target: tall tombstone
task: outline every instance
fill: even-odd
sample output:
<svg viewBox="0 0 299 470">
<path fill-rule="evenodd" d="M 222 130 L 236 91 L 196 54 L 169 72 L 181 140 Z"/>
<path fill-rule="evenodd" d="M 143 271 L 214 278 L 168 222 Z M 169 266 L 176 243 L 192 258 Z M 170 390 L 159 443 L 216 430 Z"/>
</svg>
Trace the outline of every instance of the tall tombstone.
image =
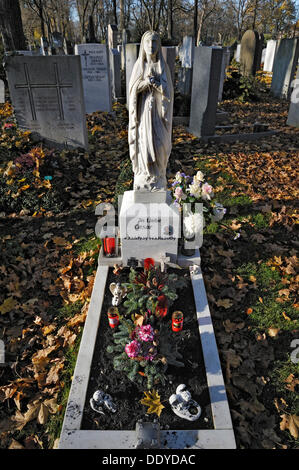
<svg viewBox="0 0 299 470">
<path fill-rule="evenodd" d="M 241 44 L 237 44 L 237 45 L 234 55 L 234 59 L 237 61 L 235 62 L 240 62 L 241 48 Z"/>
<path fill-rule="evenodd" d="M 55 147 L 88 148 L 88 143 L 81 68 L 80 58 L 73 56 L 32 57 L 22 56 L 12 56 L 6 58 L 6 69 L 10 95 L 19 127 L 23 129 L 32 131 L 33 135 L 44 140 L 47 144 Z"/>
<path fill-rule="evenodd" d="M 277 50 L 274 61 L 271 88 L 271 93 L 275 96 L 281 98 L 289 98 L 291 91 L 291 83 L 294 77 L 298 61 L 299 53 L 299 40 L 296 38 L 292 39 L 283 39 L 279 40 L 277 46 Z"/>
<path fill-rule="evenodd" d="M 230 61 L 230 54 L 231 56 L 230 47 L 229 49 L 228 47 L 223 49 L 223 54 L 222 59 L 221 70 L 220 83 L 219 88 L 218 101 L 221 102 L 222 100 L 223 89 L 224 83 L 226 76 L 226 70 L 229 65 Z"/>
<path fill-rule="evenodd" d="M 4 103 L 5 101 L 5 85 L 3 80 L 0 80 L 0 103 Z"/>
<path fill-rule="evenodd" d="M 243 75 L 247 76 L 251 75 L 255 75 L 260 65 L 261 54 L 260 45 L 260 38 L 258 32 L 251 30 L 247 30 L 244 34 L 241 41 L 241 52 L 240 56 L 241 70 Z"/>
<path fill-rule="evenodd" d="M 63 35 L 59 32 L 56 31 L 52 33 L 52 45 L 55 50 L 55 55 L 65 55 L 63 45 Z"/>
<path fill-rule="evenodd" d="M 263 70 L 267 72 L 272 72 L 273 68 L 274 60 L 277 47 L 277 41 L 275 40 L 268 40 L 267 43 L 265 57 L 264 63 Z"/>
<path fill-rule="evenodd" d="M 129 99 L 129 85 L 130 79 L 134 65 L 138 57 L 140 45 L 139 43 L 130 43 L 125 45 L 125 57 L 126 63 L 125 61 L 126 81 L 126 102 L 128 105 Z"/>
<path fill-rule="evenodd" d="M 75 46 L 75 54 L 81 56 L 84 95 L 85 101 L 86 112 L 90 113 L 98 111 L 104 111 L 111 112 L 112 107 L 112 103 L 110 81 L 110 74 L 109 61 L 106 44 L 80 44 Z"/>
<path fill-rule="evenodd" d="M 167 64 L 169 68 L 172 80 L 173 85 L 174 84 L 175 66 L 176 52 L 176 48 L 173 46 L 164 46 L 166 47 L 162 47 L 162 52 L 164 59 Z"/>
<path fill-rule="evenodd" d="M 64 37 L 63 48 L 64 46 L 64 51 L 65 55 L 73 55 L 74 51 L 74 49 L 71 42 L 65 38 Z"/>
<path fill-rule="evenodd" d="M 87 32 L 86 42 L 89 43 L 93 44 L 97 42 L 95 32 L 93 17 L 92 15 L 89 15 L 88 29 Z"/>
<path fill-rule="evenodd" d="M 117 98 L 121 97 L 121 56 L 120 52 L 116 49 L 110 49 L 109 53 L 110 55 L 110 63 L 111 83 L 112 95 L 113 99 L 117 99 Z"/>
<path fill-rule="evenodd" d="M 118 30 L 117 25 L 113 24 L 108 24 L 107 30 L 108 44 L 109 49 L 117 49 L 118 41 Z"/>
<path fill-rule="evenodd" d="M 298 68 L 296 78 L 294 82 L 294 87 L 292 88 L 291 101 L 288 117 L 287 121 L 287 125 L 292 126 L 299 128 L 299 66 Z"/>
<path fill-rule="evenodd" d="M 46 56 L 50 54 L 49 50 L 50 48 L 49 49 L 49 44 L 48 40 L 44 37 L 41 37 L 41 49 L 42 55 Z"/>
<path fill-rule="evenodd" d="M 190 116 L 189 129 L 191 133 L 198 137 L 205 136 L 210 136 L 214 134 L 216 122 L 216 115 L 222 63 L 223 51 L 221 48 L 216 48 L 201 46 L 194 49 L 193 77 Z"/>
<path fill-rule="evenodd" d="M 181 62 L 181 67 L 179 71 L 178 84 L 178 88 L 179 92 L 183 95 L 190 95 L 191 91 L 192 83 L 192 72 L 194 53 L 194 38 L 191 36 L 185 36 L 183 39 L 183 43 L 180 49 L 180 53 L 179 54 Z"/>
</svg>

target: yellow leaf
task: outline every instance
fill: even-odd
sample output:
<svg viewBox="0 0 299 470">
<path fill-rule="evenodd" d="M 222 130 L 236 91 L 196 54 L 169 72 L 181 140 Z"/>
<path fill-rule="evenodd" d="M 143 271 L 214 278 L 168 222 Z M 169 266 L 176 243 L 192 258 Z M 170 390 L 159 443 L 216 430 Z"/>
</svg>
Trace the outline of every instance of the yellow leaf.
<svg viewBox="0 0 299 470">
<path fill-rule="evenodd" d="M 0 312 L 1 314 L 5 314 L 9 312 L 14 308 L 17 303 L 17 302 L 14 298 L 10 297 L 6 299 L 0 307 Z"/>
<path fill-rule="evenodd" d="M 286 315 L 285 312 L 282 312 L 282 314 L 285 319 L 285 320 L 290 321 L 291 321 L 291 318 Z"/>
<path fill-rule="evenodd" d="M 67 244 L 67 240 L 63 239 L 65 238 L 59 237 L 55 237 L 54 236 L 53 241 L 56 244 L 54 245 L 63 246 Z"/>
<path fill-rule="evenodd" d="M 251 281 L 252 282 L 256 282 L 256 277 L 252 275 L 249 277 L 250 282 Z"/>
<path fill-rule="evenodd" d="M 148 392 L 144 392 L 145 398 L 144 398 L 139 402 L 142 404 L 148 406 L 147 414 L 148 413 L 149 414 L 156 413 L 160 418 L 160 415 L 164 407 L 161 403 L 159 394 L 158 394 L 156 390 L 155 390 Z"/>
<path fill-rule="evenodd" d="M 233 302 L 229 299 L 221 299 L 217 301 L 216 304 L 218 307 L 222 307 L 226 309 L 230 308 L 233 304 Z"/>
</svg>

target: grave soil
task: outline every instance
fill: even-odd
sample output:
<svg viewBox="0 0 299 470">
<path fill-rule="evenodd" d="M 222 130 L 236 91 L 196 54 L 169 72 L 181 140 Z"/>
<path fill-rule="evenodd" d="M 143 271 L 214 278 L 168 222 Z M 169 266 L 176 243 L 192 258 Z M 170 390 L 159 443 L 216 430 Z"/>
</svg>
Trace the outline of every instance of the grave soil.
<svg viewBox="0 0 299 470">
<path fill-rule="evenodd" d="M 170 430 L 213 429 L 210 400 L 200 338 L 198 330 L 193 290 L 188 270 L 169 269 L 169 272 L 175 272 L 185 276 L 187 280 L 187 287 L 178 292 L 178 299 L 174 302 L 165 318 L 166 325 L 171 329 L 171 311 L 180 310 L 184 313 L 184 324 L 182 333 L 172 333 L 180 336 L 178 351 L 183 355 L 184 368 L 169 366 L 166 372 L 166 385 L 158 384 L 154 387 L 158 392 L 165 407 L 162 411 L 160 418 L 155 414 L 146 414 L 147 408 L 139 402 L 144 396 L 143 392 L 147 390 L 145 380 L 142 385 L 131 382 L 123 372 L 113 370 L 113 356 L 106 351 L 107 346 L 113 343 L 113 331 L 108 325 L 107 310 L 111 303 L 112 297 L 109 290 L 109 283 L 114 282 L 127 282 L 130 268 L 126 268 L 117 276 L 113 274 L 113 270 L 109 269 L 99 328 L 94 351 L 81 428 L 83 430 L 134 430 L 137 420 L 149 421 L 158 420 L 162 429 Z M 193 422 L 181 419 L 174 414 L 168 402 L 169 397 L 175 392 L 177 386 L 182 383 L 186 384 L 194 399 L 200 404 L 202 412 L 200 418 Z M 102 389 L 111 395 L 119 410 L 114 414 L 108 412 L 104 415 L 97 413 L 91 409 L 89 402 L 93 394 L 98 389 Z M 125 312 L 120 306 L 120 313 Z"/>
</svg>

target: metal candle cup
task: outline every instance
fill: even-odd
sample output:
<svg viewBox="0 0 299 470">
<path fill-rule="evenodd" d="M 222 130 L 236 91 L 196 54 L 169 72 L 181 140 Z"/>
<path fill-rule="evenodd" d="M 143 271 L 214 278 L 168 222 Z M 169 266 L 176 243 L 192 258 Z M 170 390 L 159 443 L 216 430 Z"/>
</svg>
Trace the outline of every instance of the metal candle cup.
<svg viewBox="0 0 299 470">
<path fill-rule="evenodd" d="M 180 332 L 182 330 L 183 326 L 183 313 L 180 311 L 175 311 L 172 315 L 172 331 L 176 332 Z"/>
<path fill-rule="evenodd" d="M 108 316 L 109 325 L 111 328 L 115 328 L 118 326 L 119 322 L 119 312 L 117 307 L 110 307 L 107 314 Z"/>
</svg>

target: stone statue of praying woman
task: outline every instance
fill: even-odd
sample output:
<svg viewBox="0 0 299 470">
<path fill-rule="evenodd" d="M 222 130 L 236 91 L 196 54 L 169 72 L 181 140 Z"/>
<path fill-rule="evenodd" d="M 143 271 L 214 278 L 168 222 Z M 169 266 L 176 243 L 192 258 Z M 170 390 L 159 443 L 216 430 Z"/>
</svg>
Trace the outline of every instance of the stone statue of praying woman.
<svg viewBox="0 0 299 470">
<path fill-rule="evenodd" d="M 173 86 L 169 68 L 162 55 L 160 36 L 154 31 L 148 31 L 142 36 L 139 56 L 134 66 L 129 85 L 129 130 L 128 135 L 130 155 L 134 174 L 134 190 L 147 190 L 151 191 L 166 190 L 167 185 L 166 176 L 166 169 L 171 150 L 173 99 Z"/>
</svg>

